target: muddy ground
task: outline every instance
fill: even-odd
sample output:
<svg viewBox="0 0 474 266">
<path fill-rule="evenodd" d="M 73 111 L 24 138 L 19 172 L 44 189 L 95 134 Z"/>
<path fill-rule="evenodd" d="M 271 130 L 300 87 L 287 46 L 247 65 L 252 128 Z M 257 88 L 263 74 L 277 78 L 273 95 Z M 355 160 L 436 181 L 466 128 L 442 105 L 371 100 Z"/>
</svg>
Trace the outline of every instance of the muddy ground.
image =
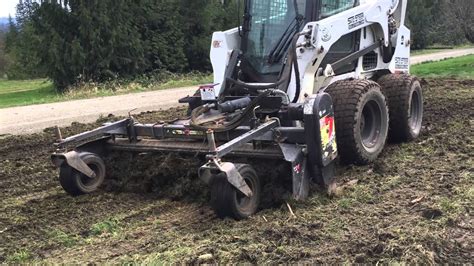
<svg viewBox="0 0 474 266">
<path fill-rule="evenodd" d="M 248 220 L 238 222 L 229 219 L 219 220 L 208 206 L 209 191 L 197 179 L 195 171 L 199 158 L 161 155 L 152 156 L 144 154 L 115 156 L 112 160 L 119 166 L 109 167 L 111 178 L 102 190 L 94 194 L 74 198 L 67 195 L 59 186 L 56 170 L 49 161 L 49 155 L 53 150 L 51 129 L 41 134 L 1 137 L 0 143 L 0 263 L 11 262 L 119 263 L 138 262 L 152 263 L 167 262 L 191 263 L 202 262 L 246 262 L 255 263 L 274 262 L 278 263 L 295 262 L 358 262 L 375 263 L 379 262 L 464 263 L 473 261 L 474 222 L 473 215 L 474 197 L 473 164 L 474 81 L 430 80 L 425 85 L 426 109 L 422 136 L 413 143 L 389 145 L 376 163 L 365 167 L 338 166 L 338 182 L 349 184 L 340 196 L 330 198 L 315 189 L 307 202 L 295 202 L 289 199 L 282 182 L 277 186 L 266 186 L 267 199 L 262 210 Z M 183 114 L 183 110 L 173 109 L 168 111 L 140 114 L 140 121 L 153 121 L 171 119 L 177 114 Z M 106 118 L 89 125 L 75 124 L 64 130 L 65 136 L 100 125 Z M 264 172 L 267 180 L 277 180 L 274 165 L 269 164 Z M 296 218 L 290 214 L 286 202 L 293 208 Z"/>
</svg>

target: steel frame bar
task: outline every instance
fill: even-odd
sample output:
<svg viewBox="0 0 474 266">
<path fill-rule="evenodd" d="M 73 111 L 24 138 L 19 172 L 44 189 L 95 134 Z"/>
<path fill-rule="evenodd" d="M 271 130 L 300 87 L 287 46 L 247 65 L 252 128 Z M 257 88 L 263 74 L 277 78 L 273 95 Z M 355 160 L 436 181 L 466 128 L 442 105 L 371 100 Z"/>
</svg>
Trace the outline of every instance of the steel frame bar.
<svg viewBox="0 0 474 266">
<path fill-rule="evenodd" d="M 79 142 L 87 139 L 101 136 L 105 134 L 109 134 L 112 132 L 118 133 L 127 134 L 126 129 L 131 120 L 128 118 L 113 123 L 107 124 L 103 126 L 90 131 L 87 131 L 70 137 L 66 138 L 55 144 L 56 145 L 62 148 L 69 144 Z"/>
<path fill-rule="evenodd" d="M 214 153 L 217 158 L 221 158 L 230 153 L 236 148 L 241 146 L 263 135 L 273 129 L 280 125 L 278 120 L 272 120 L 262 124 L 256 128 L 251 130 L 236 138 L 231 140 L 228 142 L 218 147 Z"/>
</svg>

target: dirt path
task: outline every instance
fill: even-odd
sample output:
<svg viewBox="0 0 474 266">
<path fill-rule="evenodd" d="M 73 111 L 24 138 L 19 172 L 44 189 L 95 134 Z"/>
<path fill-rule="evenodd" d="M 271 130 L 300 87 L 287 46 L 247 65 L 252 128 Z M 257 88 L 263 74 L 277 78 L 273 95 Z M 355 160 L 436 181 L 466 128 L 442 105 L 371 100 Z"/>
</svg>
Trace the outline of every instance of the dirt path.
<svg viewBox="0 0 474 266">
<path fill-rule="evenodd" d="M 466 48 L 468 49 L 451 50 L 447 50 L 440 52 L 429 54 L 414 56 L 411 59 L 411 64 L 417 64 L 429 61 L 439 61 L 448 58 L 458 57 L 471 54 L 474 54 L 474 48 Z"/>
<path fill-rule="evenodd" d="M 112 113 L 115 115 L 125 115 L 132 109 L 139 108 L 134 112 L 139 112 L 163 109 L 179 105 L 176 101 L 180 98 L 194 93 L 197 87 L 188 87 L 173 89 L 147 92 L 89 99 L 65 102 L 0 109 L 0 135 L 11 134 L 27 134 L 41 132 L 45 127 L 60 126 L 65 126 L 69 125 L 73 122 L 87 123 L 95 121 L 100 116 L 106 116 Z M 417 56 L 411 57 L 412 64 L 416 64 L 427 61 L 440 60 L 451 57 L 457 57 L 469 54 L 474 54 L 474 48 L 469 49 L 456 50 Z"/>
<path fill-rule="evenodd" d="M 130 111 L 134 109 L 133 113 L 138 113 L 153 110 L 167 109 L 178 105 L 178 99 L 194 93 L 197 87 L 186 87 L 181 88 L 113 96 L 64 102 L 26 106 L 0 109 L 0 135 L 9 134 L 28 134 L 40 132 L 45 128 L 55 126 L 65 126 L 69 125 L 73 122 L 88 123 L 95 121 L 99 116 L 108 116 L 109 114 L 120 115 L 125 115 Z"/>
</svg>

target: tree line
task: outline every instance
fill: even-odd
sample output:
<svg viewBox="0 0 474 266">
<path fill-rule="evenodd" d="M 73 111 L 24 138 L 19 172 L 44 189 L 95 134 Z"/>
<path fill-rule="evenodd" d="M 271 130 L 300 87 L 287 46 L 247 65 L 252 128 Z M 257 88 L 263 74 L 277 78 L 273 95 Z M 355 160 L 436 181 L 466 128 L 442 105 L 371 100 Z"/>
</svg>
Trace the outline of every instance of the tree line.
<svg viewBox="0 0 474 266">
<path fill-rule="evenodd" d="M 16 23 L 11 23 L 6 37 L 6 51 L 12 60 L 8 70 L 8 76 L 12 78 L 21 78 L 47 76 L 52 80 L 57 88 L 61 90 L 79 81 L 104 81 L 119 78 L 129 78 L 166 71 L 175 72 L 210 71 L 209 53 L 210 37 L 214 31 L 234 27 L 237 23 L 237 4 L 230 1 L 222 4 L 221 0 L 138 0 L 132 1 L 122 0 L 108 1 L 100 0 L 28 1 L 20 1 L 17 7 Z"/>
<path fill-rule="evenodd" d="M 408 19 L 407 23 L 412 32 L 413 45 L 412 49 L 422 49 L 434 44 L 443 45 L 459 45 L 467 42 L 474 43 L 474 2 L 471 0 L 408 0 Z"/>
<path fill-rule="evenodd" d="M 155 75 L 165 71 L 180 73 L 192 71 L 210 71 L 209 51 L 212 32 L 231 28 L 237 26 L 243 5 L 241 0 L 136 0 L 132 1 L 122 0 L 20 0 L 17 7 L 16 22 L 11 20 L 6 33 L 0 33 L 0 75 L 7 74 L 8 78 L 15 79 L 42 77 L 49 77 L 60 91 L 78 82 L 99 81 L 134 78 L 145 75 Z M 412 30 L 415 50 L 434 44 L 456 45 L 468 41 L 474 42 L 474 11 L 470 0 L 409 0 L 408 17 L 408 25 Z"/>
</svg>

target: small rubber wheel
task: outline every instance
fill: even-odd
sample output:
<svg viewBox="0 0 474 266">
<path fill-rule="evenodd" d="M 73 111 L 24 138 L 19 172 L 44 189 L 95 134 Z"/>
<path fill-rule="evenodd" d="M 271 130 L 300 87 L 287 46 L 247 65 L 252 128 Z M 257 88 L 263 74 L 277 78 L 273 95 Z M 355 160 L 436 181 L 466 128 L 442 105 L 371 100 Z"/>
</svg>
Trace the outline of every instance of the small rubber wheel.
<svg viewBox="0 0 474 266">
<path fill-rule="evenodd" d="M 245 219 L 257 212 L 260 201 L 261 194 L 260 181 L 254 169 L 250 165 L 242 164 L 236 164 L 237 169 L 242 176 L 252 192 L 252 196 L 247 197 L 228 182 L 226 177 L 223 173 L 216 175 L 213 179 L 211 186 L 211 205 L 219 218 L 231 217 L 237 220 Z"/>
<path fill-rule="evenodd" d="M 388 132 L 389 116 L 386 101 L 379 85 L 375 82 L 368 80 L 343 80 L 332 84 L 325 90 L 332 96 L 335 115 L 336 135 L 336 139 L 339 153 L 343 162 L 364 165 L 373 162 L 383 150 L 387 137 Z"/>
<path fill-rule="evenodd" d="M 98 156 L 94 154 L 90 153 L 82 153 L 80 156 L 83 161 L 94 171 L 96 176 L 93 178 L 91 178 L 71 167 L 65 163 L 60 167 L 59 181 L 64 190 L 69 194 L 73 196 L 77 196 L 91 193 L 97 190 L 98 188 L 103 182 L 105 178 L 106 169 L 103 160 Z"/>
<path fill-rule="evenodd" d="M 387 98 L 389 109 L 390 117 L 389 136 L 389 140 L 395 142 L 401 142 L 414 140 L 420 135 L 422 126 L 423 112 L 423 96 L 421 84 L 416 77 L 406 74 L 399 75 L 395 74 L 389 74 L 380 78 L 377 82 L 381 85 L 383 92 Z"/>
</svg>

